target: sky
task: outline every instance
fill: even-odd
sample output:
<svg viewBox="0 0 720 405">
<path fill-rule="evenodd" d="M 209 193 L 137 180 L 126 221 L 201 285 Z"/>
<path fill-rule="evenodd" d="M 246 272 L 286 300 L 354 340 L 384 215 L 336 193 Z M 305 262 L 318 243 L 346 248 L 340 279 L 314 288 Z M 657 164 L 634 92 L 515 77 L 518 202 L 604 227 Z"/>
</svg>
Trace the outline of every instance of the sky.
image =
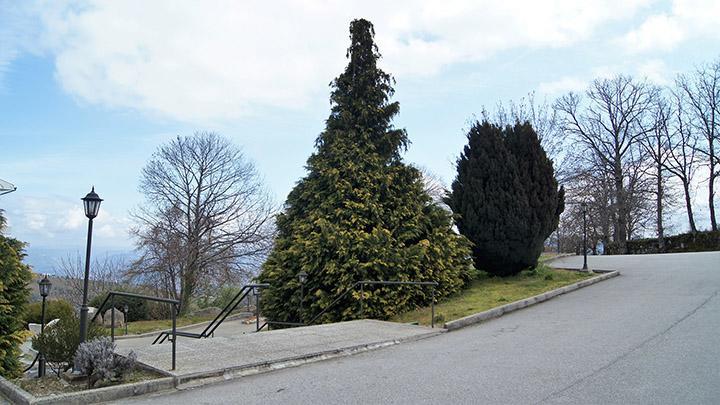
<svg viewBox="0 0 720 405">
<path fill-rule="evenodd" d="M 80 199 L 94 186 L 104 201 L 95 223 L 94 244 L 100 251 L 126 251 L 132 248 L 130 212 L 144 201 L 137 189 L 141 170 L 157 147 L 175 136 L 215 130 L 244 149 L 261 173 L 279 206 L 305 172 L 304 165 L 329 112 L 329 82 L 345 68 L 349 21 L 363 17 L 373 22 L 382 59 L 379 65 L 397 79 L 395 97 L 402 109 L 394 124 L 407 129 L 412 144 L 405 155 L 406 161 L 425 168 L 449 183 L 470 122 L 499 101 L 518 100 L 531 92 L 550 101 L 569 91 L 583 91 L 592 79 L 624 73 L 662 85 L 671 84 L 677 74 L 720 57 L 720 0 L 602 0 L 334 1 L 83 1 L 0 1 L 0 178 L 17 185 L 17 191 L 0 197 L 0 209 L 5 209 L 11 235 L 29 243 L 29 262 L 38 261 L 43 250 L 63 251 L 83 250 L 87 224 Z M 699 226 L 707 227 L 703 200 L 697 202 Z"/>
</svg>

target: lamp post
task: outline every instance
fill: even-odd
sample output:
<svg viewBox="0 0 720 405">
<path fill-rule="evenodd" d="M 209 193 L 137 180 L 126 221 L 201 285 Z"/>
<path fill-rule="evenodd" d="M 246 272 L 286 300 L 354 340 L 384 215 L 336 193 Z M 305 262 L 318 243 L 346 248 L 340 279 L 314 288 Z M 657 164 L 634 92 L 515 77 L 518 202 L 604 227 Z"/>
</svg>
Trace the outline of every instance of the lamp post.
<svg viewBox="0 0 720 405">
<path fill-rule="evenodd" d="M 52 285 L 46 273 L 43 278 L 38 282 L 40 295 L 42 296 L 41 321 L 41 336 L 44 332 L 45 321 L 46 303 L 46 297 L 49 295 Z M 38 377 L 42 377 L 45 376 L 46 367 L 44 355 L 41 351 L 39 354 L 38 373 Z"/>
<path fill-rule="evenodd" d="M 83 288 L 83 298 L 80 313 L 80 343 L 85 342 L 87 334 L 87 320 L 88 308 L 87 304 L 89 273 L 92 235 L 92 229 L 93 219 L 98 215 L 100 204 L 103 200 L 95 193 L 93 185 L 91 192 L 86 195 L 82 200 L 86 217 L 89 219 L 88 225 L 87 242 Z"/>
<path fill-rule="evenodd" d="M 124 305 L 124 314 L 125 330 L 125 334 L 127 337 L 128 333 L 128 315 L 129 307 L 127 303 L 125 304 Z"/>
<path fill-rule="evenodd" d="M 587 210 L 587 204 L 582 201 L 581 206 L 583 217 L 583 253 L 584 259 L 582 271 L 588 271 L 587 258 L 587 222 L 586 218 Z"/>
<path fill-rule="evenodd" d="M 300 283 L 300 319 L 301 323 L 303 322 L 304 318 L 304 286 L 307 280 L 308 275 L 305 271 L 301 271 L 297 276 Z"/>
</svg>

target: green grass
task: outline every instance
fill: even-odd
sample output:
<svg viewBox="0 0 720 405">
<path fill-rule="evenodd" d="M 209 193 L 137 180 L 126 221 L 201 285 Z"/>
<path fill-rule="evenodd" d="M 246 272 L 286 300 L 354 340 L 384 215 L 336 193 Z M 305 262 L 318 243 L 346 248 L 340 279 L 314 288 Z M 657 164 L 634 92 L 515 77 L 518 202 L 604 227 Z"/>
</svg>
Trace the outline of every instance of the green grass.
<svg viewBox="0 0 720 405">
<path fill-rule="evenodd" d="M 468 288 L 436 305 L 435 311 L 437 324 L 456 319 L 529 297 L 570 284 L 592 276 L 592 274 L 582 273 L 572 271 L 552 269 L 547 266 L 540 264 L 536 270 L 530 271 L 524 271 L 515 276 L 503 278 L 497 277 L 491 277 L 485 273 L 481 274 Z M 406 323 L 413 322 L 418 322 L 422 325 L 430 325 L 431 315 L 431 307 L 426 307 L 395 316 L 390 321 Z"/>
<path fill-rule="evenodd" d="M 171 329 L 172 325 L 172 320 L 145 320 L 143 321 L 128 322 L 128 335 L 139 334 L 156 331 L 159 331 Z M 203 317 L 185 317 L 177 318 L 176 322 L 176 326 L 179 327 L 212 320 L 216 316 L 207 316 Z M 115 332 L 116 336 L 121 336 L 125 334 L 125 327 L 116 327 Z M 108 333 L 110 333 L 110 328 L 106 328 Z"/>
</svg>

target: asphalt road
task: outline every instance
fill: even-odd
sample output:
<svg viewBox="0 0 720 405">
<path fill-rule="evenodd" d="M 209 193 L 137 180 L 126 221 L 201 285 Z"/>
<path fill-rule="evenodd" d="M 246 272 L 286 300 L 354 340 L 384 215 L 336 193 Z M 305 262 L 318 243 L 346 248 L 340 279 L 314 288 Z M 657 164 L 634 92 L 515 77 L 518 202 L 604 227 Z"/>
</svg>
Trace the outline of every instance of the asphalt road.
<svg viewBox="0 0 720 405">
<path fill-rule="evenodd" d="M 495 404 L 568 403 L 654 403 L 692 404 L 701 403 L 720 403 L 720 252 L 634 256 L 590 257 L 590 268 L 620 269 L 623 275 L 486 323 L 424 340 L 358 355 L 167 394 L 136 398 L 126 403 L 182 404 L 253 403 L 329 403 L 491 403 Z M 574 257 L 555 263 L 561 267 L 578 267 L 582 258 Z"/>
</svg>

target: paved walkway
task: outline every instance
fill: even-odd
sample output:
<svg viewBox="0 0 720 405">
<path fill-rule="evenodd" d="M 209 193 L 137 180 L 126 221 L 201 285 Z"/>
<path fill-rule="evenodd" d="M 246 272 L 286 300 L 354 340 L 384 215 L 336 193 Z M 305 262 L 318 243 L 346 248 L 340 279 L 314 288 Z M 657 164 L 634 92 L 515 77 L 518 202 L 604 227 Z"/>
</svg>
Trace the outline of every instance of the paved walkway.
<svg viewBox="0 0 720 405">
<path fill-rule="evenodd" d="M 331 352 L 417 339 L 440 333 L 441 329 L 431 329 L 426 327 L 369 320 L 359 320 L 339 323 L 261 332 L 231 335 L 233 327 L 227 327 L 220 333 L 220 327 L 215 337 L 203 339 L 178 337 L 176 370 L 170 373 L 184 378 L 260 366 L 281 361 L 286 362 L 311 356 L 325 355 Z M 136 352 L 139 360 L 156 368 L 169 371 L 171 367 L 171 343 L 149 345 L 148 338 L 117 341 L 119 353 L 125 354 L 131 350 Z"/>
<path fill-rule="evenodd" d="M 415 342 L 395 346 L 346 358 L 327 361 L 173 393 L 128 399 L 127 403 L 179 404 L 257 403 L 261 404 L 330 403 L 475 403 L 508 404 L 557 403 L 608 404 L 653 403 L 687 404 L 718 403 L 720 389 L 720 253 L 708 253 L 602 257 L 590 257 L 590 267 L 621 270 L 623 275 L 485 323 Z M 557 262 L 557 266 L 580 267 L 583 258 L 573 257 Z"/>
</svg>

